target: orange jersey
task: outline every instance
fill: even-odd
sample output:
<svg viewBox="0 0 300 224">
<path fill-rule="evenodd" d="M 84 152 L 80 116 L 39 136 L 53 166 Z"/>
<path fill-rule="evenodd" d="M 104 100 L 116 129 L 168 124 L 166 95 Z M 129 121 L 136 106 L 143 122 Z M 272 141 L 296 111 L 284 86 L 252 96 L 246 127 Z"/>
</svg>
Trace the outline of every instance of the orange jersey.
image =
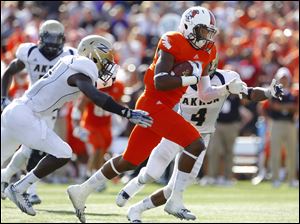
<svg viewBox="0 0 300 224">
<path fill-rule="evenodd" d="M 173 55 L 175 59 L 175 64 L 186 61 L 195 61 L 202 62 L 202 68 L 204 69 L 206 65 L 210 63 L 216 56 L 216 48 L 214 44 L 213 48 L 208 52 L 204 51 L 195 49 L 185 38 L 180 32 L 168 32 L 163 35 L 158 44 L 154 58 L 153 62 L 150 66 L 146 73 L 144 79 L 145 87 L 145 96 L 153 98 L 158 99 L 163 103 L 171 107 L 175 106 L 186 91 L 187 87 L 182 87 L 171 90 L 164 91 L 160 91 L 155 88 L 154 83 L 154 74 L 156 63 L 158 59 L 159 55 L 159 50 L 162 50 Z"/>
<path fill-rule="evenodd" d="M 96 127 L 103 126 L 109 126 L 110 128 L 111 122 L 111 113 L 102 109 L 102 108 L 95 105 L 95 104 L 91 102 L 89 103 L 88 103 L 83 114 L 82 121 L 83 128 L 84 127 L 93 126 L 98 126 Z M 106 93 L 116 100 L 116 102 L 120 100 L 124 93 L 124 85 L 120 82 L 116 81 L 113 85 L 107 88 L 101 89 L 101 91 Z"/>
</svg>

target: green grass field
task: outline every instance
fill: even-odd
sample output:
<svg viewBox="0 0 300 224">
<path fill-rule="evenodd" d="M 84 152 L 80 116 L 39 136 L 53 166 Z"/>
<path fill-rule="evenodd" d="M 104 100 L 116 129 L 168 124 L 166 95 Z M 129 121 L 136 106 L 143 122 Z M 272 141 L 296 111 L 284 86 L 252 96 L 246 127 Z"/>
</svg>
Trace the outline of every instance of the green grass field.
<svg viewBox="0 0 300 224">
<path fill-rule="evenodd" d="M 277 189 L 273 189 L 270 183 L 263 183 L 257 186 L 253 186 L 247 181 L 240 181 L 233 187 L 203 187 L 196 185 L 189 188 L 185 193 L 185 198 L 186 206 L 196 214 L 198 219 L 194 222 L 208 223 L 221 222 L 262 223 L 266 222 L 285 223 L 299 223 L 299 189 L 291 189 L 286 184 Z M 45 223 L 79 222 L 73 212 L 73 208 L 66 193 L 67 185 L 54 185 L 39 183 L 38 191 L 43 202 L 42 204 L 35 206 L 37 213 L 36 217 L 32 217 L 20 212 L 10 200 L 1 201 L 1 223 L 6 223 L 10 222 L 19 223 L 28 223 L 32 222 Z M 148 186 L 133 199 L 124 208 L 120 208 L 115 205 L 115 197 L 121 188 L 121 184 L 117 185 L 109 184 L 107 189 L 101 193 L 94 193 L 88 198 L 86 211 L 87 222 L 118 223 L 128 222 L 126 218 L 126 213 L 129 205 L 134 203 L 142 199 L 147 195 L 160 187 L 160 185 L 153 184 Z M 166 223 L 183 222 L 169 215 L 163 211 L 163 206 L 143 213 L 143 222 L 157 222 Z"/>
</svg>

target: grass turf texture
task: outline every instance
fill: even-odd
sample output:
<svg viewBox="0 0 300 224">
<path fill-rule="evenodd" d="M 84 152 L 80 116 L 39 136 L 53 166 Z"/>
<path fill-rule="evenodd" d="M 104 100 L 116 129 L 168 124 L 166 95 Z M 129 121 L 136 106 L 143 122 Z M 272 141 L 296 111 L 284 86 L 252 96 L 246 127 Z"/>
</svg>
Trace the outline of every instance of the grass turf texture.
<svg viewBox="0 0 300 224">
<path fill-rule="evenodd" d="M 263 223 L 267 222 L 284 223 L 299 223 L 299 189 L 291 189 L 285 184 L 277 189 L 272 188 L 271 183 L 265 182 L 257 186 L 252 186 L 249 181 L 241 181 L 232 187 L 202 187 L 198 185 L 191 186 L 185 193 L 184 197 L 186 206 L 197 216 L 196 222 L 208 223 L 219 222 Z M 67 185 L 55 185 L 40 183 L 38 186 L 38 191 L 42 200 L 42 204 L 34 206 L 37 212 L 35 218 L 22 213 L 10 200 L 1 201 L 1 223 L 6 223 L 10 222 L 19 223 L 48 223 L 79 222 L 74 213 L 73 208 L 66 193 Z M 115 203 L 115 197 L 123 185 L 114 185 L 109 183 L 108 187 L 103 193 L 93 193 L 88 199 L 86 213 L 87 222 L 120 223 L 128 222 L 126 217 L 128 206 L 140 200 L 160 187 L 160 185 L 153 184 L 146 187 L 138 194 L 123 208 L 119 208 Z M 184 222 L 174 217 L 169 215 L 163 211 L 162 206 L 143 213 L 143 222 L 158 222 L 165 223 Z"/>
</svg>

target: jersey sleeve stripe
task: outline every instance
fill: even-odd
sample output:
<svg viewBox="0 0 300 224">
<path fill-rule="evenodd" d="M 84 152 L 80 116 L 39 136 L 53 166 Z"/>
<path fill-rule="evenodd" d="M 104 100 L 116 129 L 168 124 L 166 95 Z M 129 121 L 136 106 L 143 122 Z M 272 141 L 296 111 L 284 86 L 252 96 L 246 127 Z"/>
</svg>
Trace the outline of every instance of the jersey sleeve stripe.
<svg viewBox="0 0 300 224">
<path fill-rule="evenodd" d="M 223 86 L 225 84 L 225 80 L 223 75 L 220 73 L 216 71 L 214 74 L 219 78 Z"/>
<path fill-rule="evenodd" d="M 32 46 L 28 51 L 27 57 L 29 57 L 32 52 L 35 48 L 37 48 L 36 44 L 35 46 Z"/>
</svg>

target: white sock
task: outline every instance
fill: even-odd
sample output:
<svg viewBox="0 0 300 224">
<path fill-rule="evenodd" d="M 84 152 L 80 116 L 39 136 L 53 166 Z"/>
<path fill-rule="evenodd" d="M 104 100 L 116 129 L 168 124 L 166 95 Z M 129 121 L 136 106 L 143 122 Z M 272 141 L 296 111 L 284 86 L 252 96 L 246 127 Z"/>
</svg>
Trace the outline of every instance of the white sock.
<svg viewBox="0 0 300 224">
<path fill-rule="evenodd" d="M 9 163 L 6 168 L 2 170 L 1 175 L 1 180 L 5 182 L 9 182 L 12 176 L 22 169 L 22 167 L 26 162 L 28 158 L 20 150 L 16 152 Z"/>
<path fill-rule="evenodd" d="M 37 195 L 37 193 L 36 189 L 37 183 L 34 183 L 30 186 L 29 187 L 27 190 L 27 193 L 30 195 Z"/>
<path fill-rule="evenodd" d="M 98 187 L 103 184 L 108 180 L 103 174 L 101 170 L 98 170 L 97 172 L 92 175 L 89 179 L 80 185 L 83 191 L 82 193 L 84 193 L 88 196 L 91 193 L 97 190 Z"/>
<path fill-rule="evenodd" d="M 179 170 L 177 170 L 177 174 L 176 175 L 174 184 L 170 198 L 171 198 L 176 201 L 183 201 L 183 193 L 187 186 L 189 185 L 190 181 L 190 173 L 186 173 Z"/>
<path fill-rule="evenodd" d="M 14 184 L 15 188 L 18 192 L 23 193 L 29 188 L 29 186 L 38 181 L 39 181 L 39 178 L 34 175 L 33 171 L 30 172 L 24 177 L 20 180 Z"/>
<path fill-rule="evenodd" d="M 85 178 L 87 175 L 87 168 L 86 164 L 83 164 L 79 163 L 78 166 L 78 174 L 79 178 Z"/>
<path fill-rule="evenodd" d="M 137 177 L 133 178 L 130 182 L 129 181 L 123 189 L 126 193 L 132 197 L 141 190 L 144 186 L 144 184 L 141 184 L 138 179 L 140 178 Z"/>
<path fill-rule="evenodd" d="M 150 198 L 151 197 L 148 197 L 143 200 L 134 205 L 135 208 L 142 212 L 156 207 L 152 202 Z"/>
</svg>

